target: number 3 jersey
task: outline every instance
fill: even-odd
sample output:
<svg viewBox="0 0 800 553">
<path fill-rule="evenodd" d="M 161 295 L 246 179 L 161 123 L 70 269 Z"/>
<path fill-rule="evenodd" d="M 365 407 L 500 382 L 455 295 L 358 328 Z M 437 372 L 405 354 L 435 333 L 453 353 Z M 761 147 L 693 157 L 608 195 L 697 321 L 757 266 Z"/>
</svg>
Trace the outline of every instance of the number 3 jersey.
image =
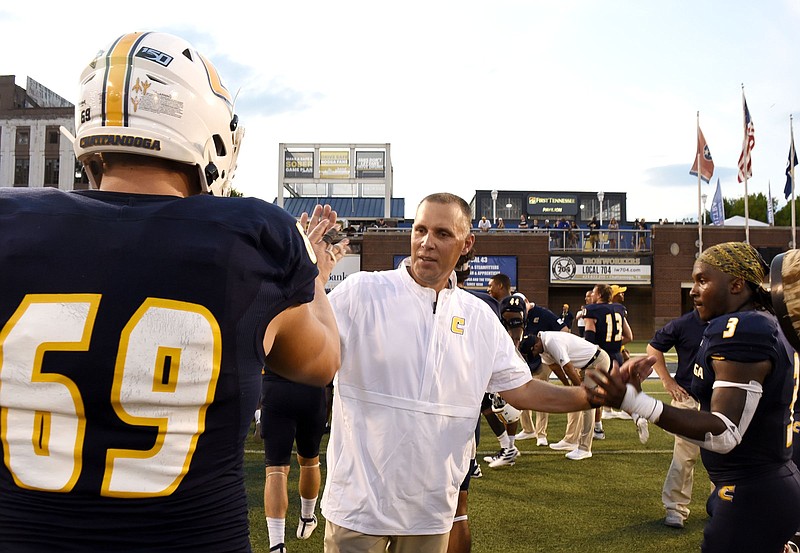
<svg viewBox="0 0 800 553">
<path fill-rule="evenodd" d="M 753 363 L 766 360 L 771 361 L 772 369 L 763 382 L 763 392 L 751 422 L 746 431 L 740 444 L 726 455 L 701 449 L 702 460 L 713 482 L 729 482 L 750 478 L 782 466 L 791 458 L 792 438 L 792 407 L 795 400 L 797 375 L 793 363 L 793 352 L 780 331 L 775 317 L 764 311 L 742 311 L 715 318 L 708 323 L 695 362 L 691 392 L 699 399 L 702 410 L 709 411 L 713 385 L 717 377 L 712 369 L 715 361 L 725 360 L 743 363 Z"/>
<path fill-rule="evenodd" d="M 310 246 L 293 218 L 283 210 L 259 200 L 201 195 L 184 198 L 92 191 L 4 190 L 0 194 L 0 361 L 0 551 L 96 550 L 101 551 L 250 551 L 242 462 L 244 439 L 258 399 L 265 327 L 284 308 L 312 300 L 317 271 Z"/>
</svg>

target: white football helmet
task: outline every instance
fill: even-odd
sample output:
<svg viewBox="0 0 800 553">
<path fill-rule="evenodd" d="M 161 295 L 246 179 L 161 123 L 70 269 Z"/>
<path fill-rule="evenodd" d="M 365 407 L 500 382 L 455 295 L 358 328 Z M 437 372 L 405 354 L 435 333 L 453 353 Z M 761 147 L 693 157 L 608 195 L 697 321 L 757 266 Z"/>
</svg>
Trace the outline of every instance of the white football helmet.
<svg viewBox="0 0 800 553">
<path fill-rule="evenodd" d="M 521 416 L 521 411 L 504 401 L 499 394 L 491 394 L 492 398 L 492 410 L 499 420 L 505 424 L 509 424 L 518 421 Z"/>
<path fill-rule="evenodd" d="M 77 158 L 85 164 L 93 153 L 124 152 L 163 158 L 196 166 L 203 191 L 225 196 L 229 194 L 243 132 L 233 111 L 233 101 L 212 64 L 183 39 L 169 34 L 154 32 L 135 32 L 118 37 L 105 51 L 101 51 L 82 73 L 80 96 L 76 109 L 76 137 L 73 145 Z M 92 171 L 86 168 L 92 182 L 97 187 Z"/>
</svg>

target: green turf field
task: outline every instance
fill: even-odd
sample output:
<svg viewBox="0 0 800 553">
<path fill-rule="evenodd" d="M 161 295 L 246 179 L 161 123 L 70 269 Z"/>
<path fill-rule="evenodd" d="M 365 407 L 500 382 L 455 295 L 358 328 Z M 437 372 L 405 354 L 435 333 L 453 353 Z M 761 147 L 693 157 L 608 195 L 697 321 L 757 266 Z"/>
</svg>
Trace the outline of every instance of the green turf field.
<svg viewBox="0 0 800 553">
<path fill-rule="evenodd" d="M 523 452 L 515 466 L 492 469 L 482 462 L 483 478 L 471 481 L 469 499 L 469 519 L 472 532 L 474 553 L 531 552 L 553 553 L 582 552 L 645 553 L 679 553 L 699 550 L 706 515 L 704 507 L 710 484 L 701 462 L 696 470 L 691 513 L 685 529 L 678 530 L 662 526 L 661 486 L 671 459 L 672 436 L 650 424 L 651 436 L 647 445 L 640 444 L 631 420 L 604 420 L 607 439 L 593 442 L 593 458 L 580 461 L 566 460 L 564 453 L 536 446 L 534 440 L 519 441 L 516 445 Z M 262 443 L 249 438 L 245 458 L 247 488 L 249 497 L 253 552 L 266 553 L 269 549 L 262 504 L 264 476 Z M 293 464 L 289 479 L 290 499 L 287 519 L 286 544 L 289 553 L 321 552 L 324 521 L 317 509 L 320 525 L 310 540 L 302 541 L 295 538 L 299 509 L 297 490 L 298 465 Z M 497 440 L 483 421 L 479 459 L 498 450 Z M 563 438 L 566 415 L 551 415 L 548 430 L 550 442 Z M 645 390 L 665 401 L 669 399 L 657 379 L 645 382 Z M 328 437 L 323 440 L 322 469 L 325 478 L 324 449 Z"/>
</svg>

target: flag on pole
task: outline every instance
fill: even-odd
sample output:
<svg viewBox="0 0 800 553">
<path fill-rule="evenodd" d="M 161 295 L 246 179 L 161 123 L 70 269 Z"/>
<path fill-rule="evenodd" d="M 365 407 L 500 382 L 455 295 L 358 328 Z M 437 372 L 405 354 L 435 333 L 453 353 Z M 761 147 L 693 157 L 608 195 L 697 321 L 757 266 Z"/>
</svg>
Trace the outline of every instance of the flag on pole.
<svg viewBox="0 0 800 553">
<path fill-rule="evenodd" d="M 754 126 L 749 111 L 743 91 L 744 129 L 744 136 L 742 152 L 739 159 L 738 166 L 738 181 L 743 182 L 752 176 L 751 155 L 755 143 L 754 136 Z"/>
<path fill-rule="evenodd" d="M 786 182 L 784 190 L 785 199 L 788 199 L 792 194 L 793 185 L 792 178 L 792 168 L 798 165 L 798 160 L 793 137 L 793 132 L 791 136 L 789 155 L 787 161 L 785 175 L 786 173 Z"/>
<path fill-rule="evenodd" d="M 767 216 L 767 221 L 769 225 L 774 226 L 774 211 L 773 202 L 771 194 L 771 184 L 772 183 L 768 182 L 768 193 Z"/>
<path fill-rule="evenodd" d="M 699 164 L 700 178 L 707 183 L 710 181 L 714 171 L 714 163 L 710 151 L 700 127 L 698 125 L 697 150 L 690 174 L 694 176 L 698 176 L 698 158 L 699 160 Z"/>
<path fill-rule="evenodd" d="M 710 212 L 711 216 L 712 224 L 716 226 L 724 226 L 725 213 L 719 177 L 718 179 L 716 190 L 713 198 Z"/>
</svg>

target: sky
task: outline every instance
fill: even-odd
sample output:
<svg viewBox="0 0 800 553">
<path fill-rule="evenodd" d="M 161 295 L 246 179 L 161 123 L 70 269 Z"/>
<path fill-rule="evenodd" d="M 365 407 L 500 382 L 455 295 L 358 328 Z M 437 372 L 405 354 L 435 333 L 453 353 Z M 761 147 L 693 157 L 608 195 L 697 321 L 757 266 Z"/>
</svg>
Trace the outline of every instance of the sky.
<svg viewBox="0 0 800 553">
<path fill-rule="evenodd" d="M 800 120 L 800 0 L 672 0 L 665 2 L 634 0 L 495 0 L 491 2 L 467 0 L 248 2 L 175 1 L 155 3 L 107 2 L 79 9 L 75 3 L 43 0 L 33 9 L 25 3 L 5 3 L 0 9 L 0 74 L 15 74 L 21 87 L 29 76 L 75 104 L 79 74 L 95 54 L 121 34 L 137 30 L 156 30 L 182 36 L 215 64 L 228 90 L 237 95 L 236 110 L 246 131 L 233 186 L 245 194 L 272 201 L 278 196 L 279 143 L 391 143 L 395 197 L 405 198 L 406 218 L 412 218 L 417 203 L 431 191 L 448 191 L 471 200 L 477 190 L 586 191 L 627 192 L 629 218 L 680 220 L 697 216 L 698 184 L 689 171 L 695 156 L 698 119 L 716 165 L 711 184 L 701 184 L 709 206 L 719 177 L 725 198 L 743 197 L 744 185 L 737 182 L 737 165 L 743 142 L 742 86 L 754 124 L 755 138 L 748 192 L 767 194 L 768 184 L 781 209 L 790 137 L 790 115 Z"/>
</svg>

